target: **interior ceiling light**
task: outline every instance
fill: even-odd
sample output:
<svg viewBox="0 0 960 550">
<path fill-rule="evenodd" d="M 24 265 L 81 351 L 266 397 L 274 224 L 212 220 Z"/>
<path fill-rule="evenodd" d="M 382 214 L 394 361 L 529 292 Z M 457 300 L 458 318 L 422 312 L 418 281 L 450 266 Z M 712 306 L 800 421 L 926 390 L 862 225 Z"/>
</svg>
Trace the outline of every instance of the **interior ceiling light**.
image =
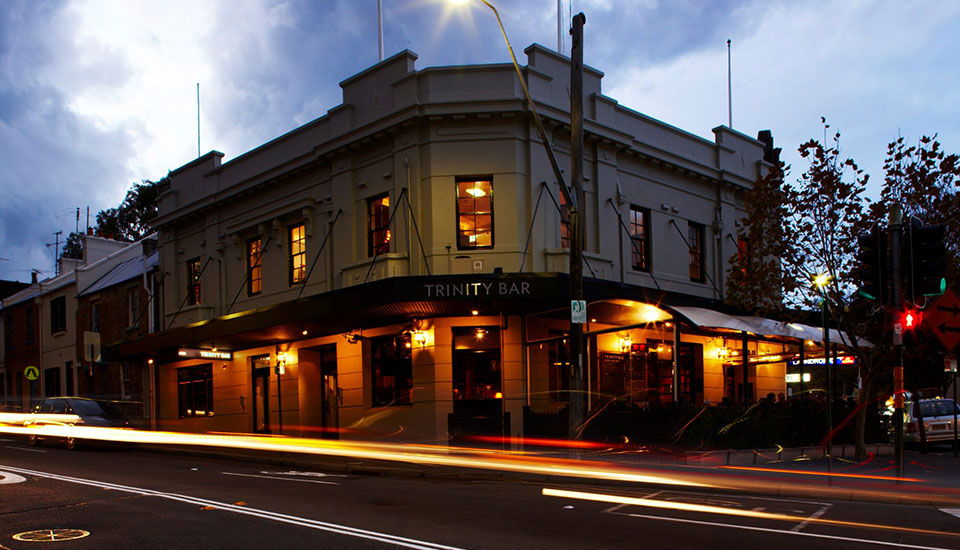
<svg viewBox="0 0 960 550">
<path fill-rule="evenodd" d="M 473 316 L 477 316 L 479 313 L 479 311 L 477 310 L 472 310 L 471 313 Z"/>
<path fill-rule="evenodd" d="M 480 182 L 476 182 L 473 188 L 466 189 L 466 192 L 475 198 L 482 197 L 486 195 L 485 191 L 480 187 Z"/>
</svg>

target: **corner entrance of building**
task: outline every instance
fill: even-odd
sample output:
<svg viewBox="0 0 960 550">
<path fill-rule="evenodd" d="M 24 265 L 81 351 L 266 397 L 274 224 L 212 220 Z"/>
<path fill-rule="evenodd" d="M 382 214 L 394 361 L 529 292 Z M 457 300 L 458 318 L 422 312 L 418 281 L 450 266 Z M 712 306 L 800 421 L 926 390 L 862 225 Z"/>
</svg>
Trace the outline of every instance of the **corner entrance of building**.
<svg viewBox="0 0 960 550">
<path fill-rule="evenodd" d="M 302 429 L 304 435 L 329 439 L 339 439 L 339 421 L 340 391 L 338 383 L 336 343 L 310 348 L 299 350 L 299 393 Z"/>
<path fill-rule="evenodd" d="M 492 435 L 499 436 L 509 433 L 509 414 L 503 412 L 502 377 L 500 343 L 500 329 L 496 327 L 456 327 L 453 336 L 454 343 L 452 372 L 453 392 L 453 412 L 448 419 L 448 428 L 452 438 L 473 435 Z"/>
</svg>

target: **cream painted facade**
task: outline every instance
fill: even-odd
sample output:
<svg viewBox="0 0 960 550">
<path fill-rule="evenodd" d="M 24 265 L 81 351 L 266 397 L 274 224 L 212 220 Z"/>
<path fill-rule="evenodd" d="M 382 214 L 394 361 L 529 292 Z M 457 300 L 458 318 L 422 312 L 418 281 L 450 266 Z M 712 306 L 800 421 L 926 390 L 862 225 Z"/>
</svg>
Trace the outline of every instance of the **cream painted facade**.
<svg viewBox="0 0 960 550">
<path fill-rule="evenodd" d="M 473 430 L 494 404 L 504 435 L 522 435 L 524 414 L 559 410 L 563 405 L 563 360 L 556 355 L 566 333 L 568 251 L 563 245 L 558 190 L 511 64 L 414 69 L 416 56 L 406 50 L 342 82 L 343 102 L 322 117 L 226 162 L 215 150 L 171 172 L 154 225 L 158 235 L 162 280 L 163 329 L 158 335 L 105 350 L 115 357 L 155 360 L 158 428 L 200 431 L 262 431 L 347 437 L 391 437 L 421 441 L 445 441 L 451 432 Z M 588 279 L 591 407 L 601 405 L 609 388 L 624 392 L 616 397 L 649 406 L 673 401 L 673 368 L 690 374 L 680 398 L 689 403 L 718 403 L 733 392 L 721 360 L 722 337 L 690 325 L 670 311 L 670 305 L 719 306 L 730 258 L 737 252 L 737 226 L 745 214 L 744 193 L 768 168 L 772 146 L 720 125 L 709 141 L 622 106 L 601 92 L 602 72 L 585 69 L 585 275 Z M 561 165 L 569 166 L 569 59 L 534 44 L 527 49 L 526 79 Z M 753 367 L 754 397 L 786 391 L 784 363 Z M 409 343 L 409 382 L 387 373 L 394 363 L 375 359 L 386 350 L 383 337 L 397 338 L 396 349 Z M 629 228 L 641 217 L 645 235 L 644 267 L 636 268 Z M 232 353 L 222 359 L 185 359 L 177 354 L 216 349 Z M 388 233 L 375 233 L 377 204 L 389 209 Z M 383 403 L 390 385 L 403 396 L 409 384 L 410 403 Z M 760 346 L 783 351 L 783 344 L 760 342 Z M 684 323 L 677 341 L 671 326 Z M 670 385 L 660 374 L 670 364 Z M 693 277 L 694 255 L 702 275 Z"/>
</svg>

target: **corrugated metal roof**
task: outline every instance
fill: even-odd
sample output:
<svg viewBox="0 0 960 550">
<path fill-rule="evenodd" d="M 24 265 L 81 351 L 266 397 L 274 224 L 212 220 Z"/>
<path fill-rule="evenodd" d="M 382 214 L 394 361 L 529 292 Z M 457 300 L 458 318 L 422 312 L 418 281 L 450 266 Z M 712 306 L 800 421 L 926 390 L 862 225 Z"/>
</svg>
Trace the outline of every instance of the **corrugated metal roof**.
<svg viewBox="0 0 960 550">
<path fill-rule="evenodd" d="M 107 288 L 130 280 L 142 276 L 145 267 L 141 255 L 122 262 L 121 262 L 95 282 L 80 292 L 80 296 L 88 295 L 103 290 Z M 155 253 L 148 258 L 146 268 L 147 269 L 157 264 L 158 254 Z"/>
</svg>

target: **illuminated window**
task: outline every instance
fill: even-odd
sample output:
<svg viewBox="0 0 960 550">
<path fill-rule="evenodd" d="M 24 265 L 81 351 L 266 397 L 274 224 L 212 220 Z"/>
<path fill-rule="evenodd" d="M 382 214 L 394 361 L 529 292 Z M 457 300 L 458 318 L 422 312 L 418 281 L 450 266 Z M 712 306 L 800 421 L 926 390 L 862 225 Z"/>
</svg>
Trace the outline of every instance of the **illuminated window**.
<svg viewBox="0 0 960 550">
<path fill-rule="evenodd" d="M 688 222 L 688 237 L 687 242 L 689 249 L 690 260 L 689 265 L 689 277 L 692 281 L 701 282 L 705 280 L 705 269 L 704 225 L 692 222 Z"/>
<path fill-rule="evenodd" d="M 471 178 L 467 179 L 459 178 L 457 184 L 458 249 L 492 248 L 494 244 L 493 235 L 493 209 L 492 182 L 490 178 L 482 179 Z"/>
<path fill-rule="evenodd" d="M 412 344 L 409 336 L 399 335 L 373 338 L 371 348 L 372 354 L 371 365 L 373 394 L 372 399 L 372 406 L 408 405 L 412 403 Z"/>
<path fill-rule="evenodd" d="M 262 249 L 261 238 L 247 240 L 247 264 L 248 296 L 259 294 L 262 290 L 262 265 L 261 261 Z"/>
<path fill-rule="evenodd" d="M 631 205 L 630 210 L 629 228 L 631 247 L 631 264 L 634 270 L 641 271 L 650 271 L 649 244 L 649 210 Z"/>
<path fill-rule="evenodd" d="M 201 303 L 201 283 L 200 279 L 201 273 L 201 268 L 200 257 L 187 261 L 187 305 L 196 305 Z"/>
<path fill-rule="evenodd" d="M 61 332 L 66 330 L 66 300 L 65 296 L 61 296 L 54 299 L 50 302 L 51 312 L 51 333 Z"/>
<path fill-rule="evenodd" d="M 368 256 L 373 257 L 380 254 L 385 254 L 390 252 L 390 244 L 392 235 L 389 227 L 390 209 L 389 196 L 385 194 L 368 200 Z"/>
<path fill-rule="evenodd" d="M 570 248 L 571 244 L 570 237 L 570 225 L 569 212 L 566 206 L 566 202 L 565 195 L 561 192 L 559 196 L 560 214 L 560 225 L 561 247 L 564 248 Z"/>
<path fill-rule="evenodd" d="M 306 275 L 306 257 L 305 224 L 300 224 L 289 228 L 289 284 L 292 285 L 303 282 Z"/>
<path fill-rule="evenodd" d="M 737 261 L 741 271 L 745 275 L 749 272 L 749 242 L 744 236 L 738 236 L 737 241 Z"/>
<path fill-rule="evenodd" d="M 178 409 L 180 418 L 190 417 L 213 416 L 213 397 L 212 364 L 208 364 L 196 365 L 177 369 L 178 391 Z"/>
</svg>

